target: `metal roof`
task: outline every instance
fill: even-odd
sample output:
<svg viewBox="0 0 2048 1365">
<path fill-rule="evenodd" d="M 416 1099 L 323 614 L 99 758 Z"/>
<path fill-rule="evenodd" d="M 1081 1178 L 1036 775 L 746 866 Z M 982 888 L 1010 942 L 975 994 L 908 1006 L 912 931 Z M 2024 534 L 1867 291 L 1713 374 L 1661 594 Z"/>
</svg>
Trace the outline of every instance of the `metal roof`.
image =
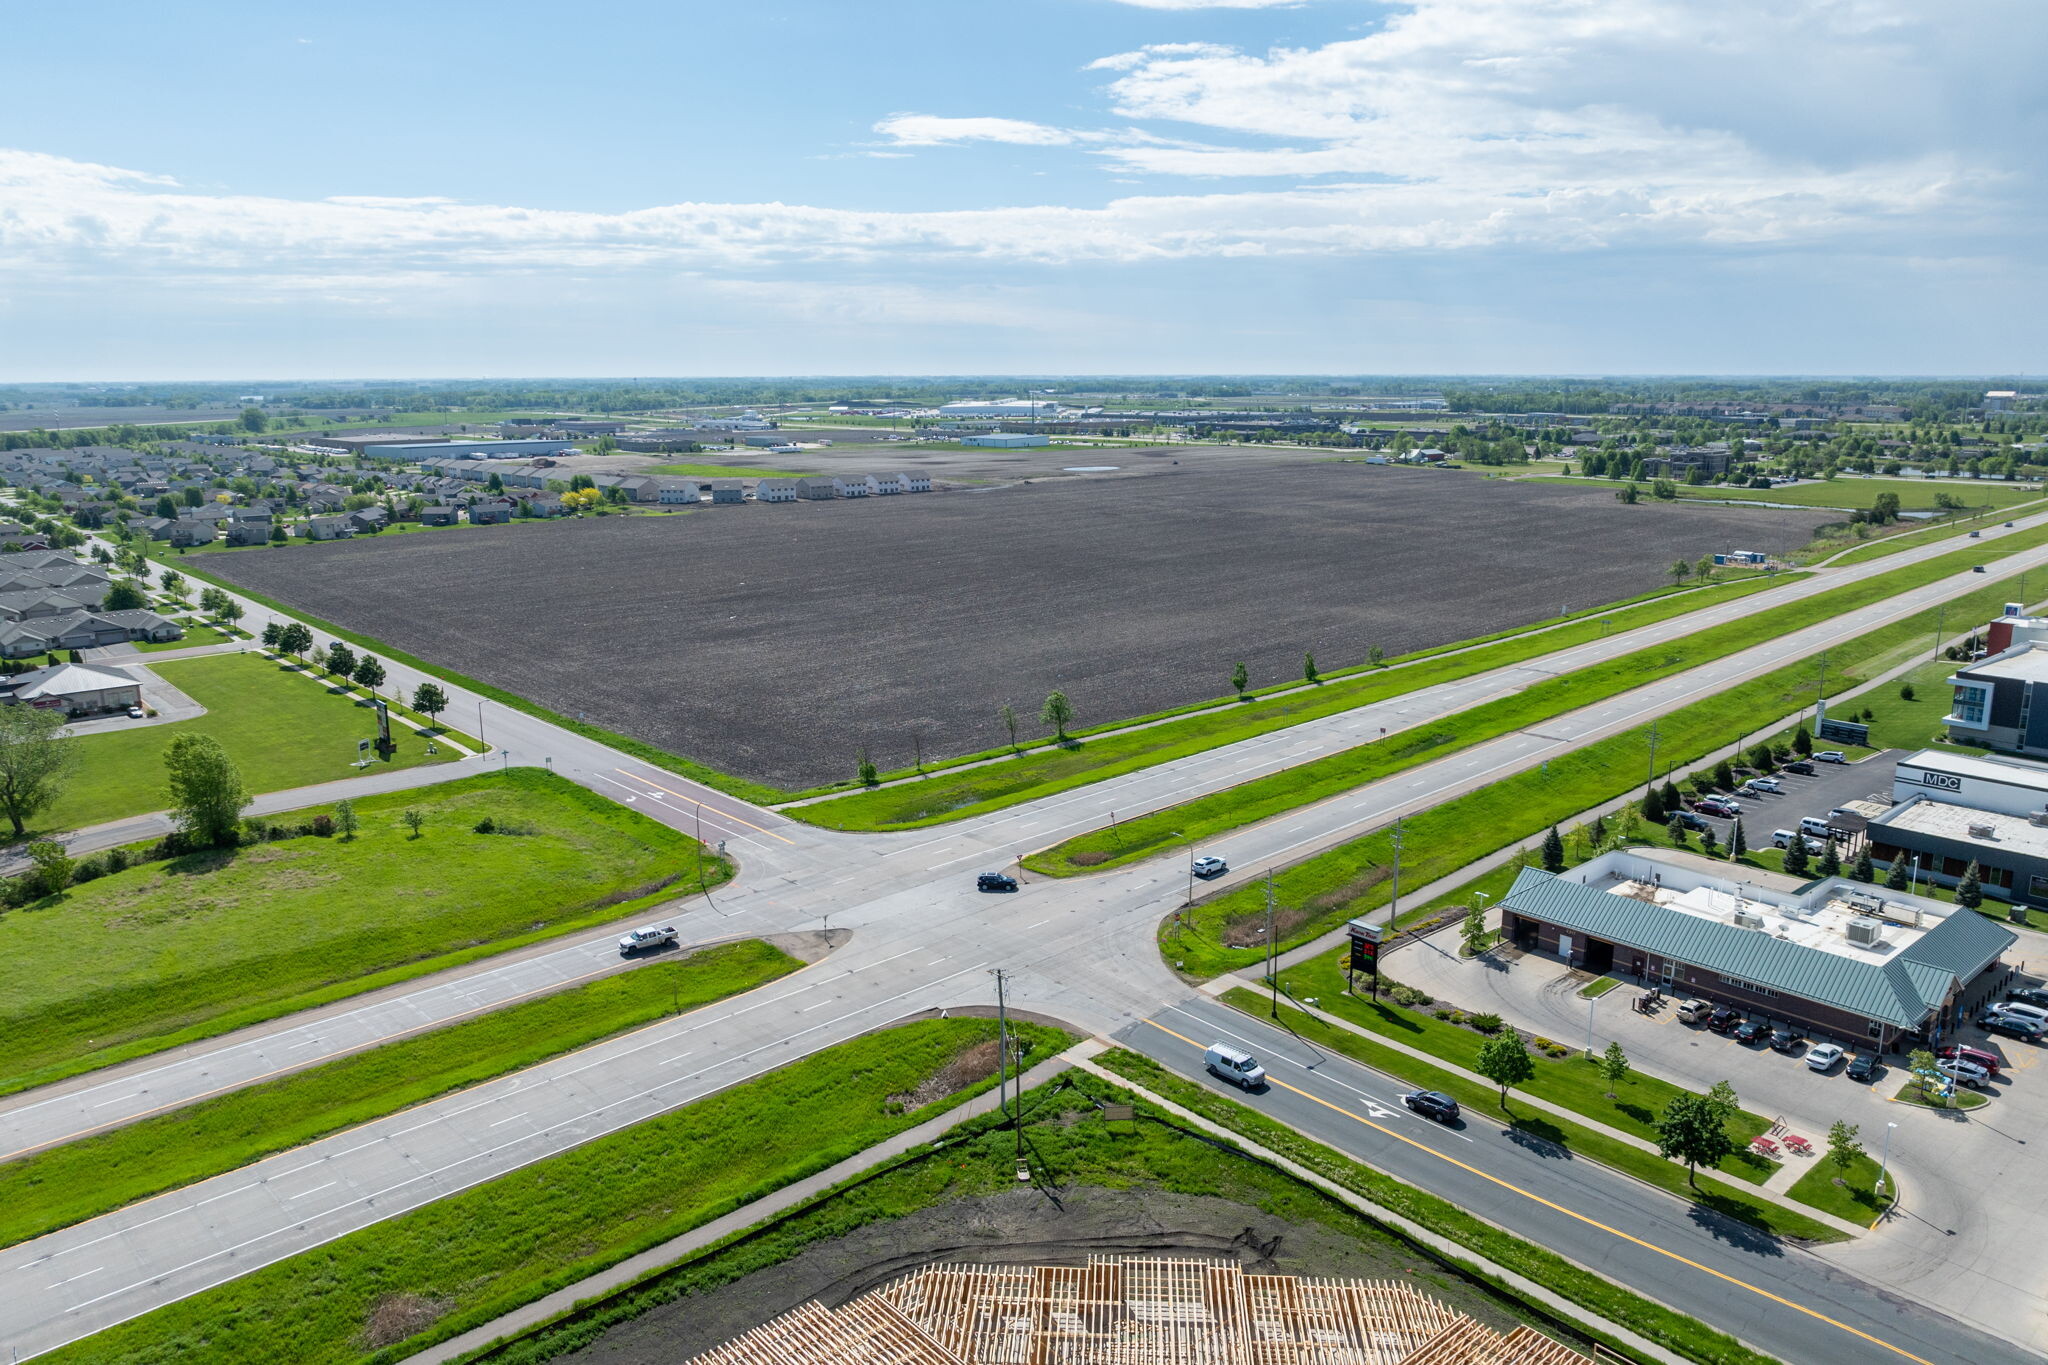
<svg viewBox="0 0 2048 1365">
<path fill-rule="evenodd" d="M 1566 930 L 1643 951 L 1906 1028 L 1915 1027 L 1944 1002 L 1953 983 L 1973 975 L 2017 940 L 2013 934 L 1981 915 L 1960 909 L 1928 929 L 1919 940 L 1884 962 L 1865 962 L 1603 891 L 1535 869 L 1523 869 L 1502 904 L 1506 907 Z"/>
</svg>

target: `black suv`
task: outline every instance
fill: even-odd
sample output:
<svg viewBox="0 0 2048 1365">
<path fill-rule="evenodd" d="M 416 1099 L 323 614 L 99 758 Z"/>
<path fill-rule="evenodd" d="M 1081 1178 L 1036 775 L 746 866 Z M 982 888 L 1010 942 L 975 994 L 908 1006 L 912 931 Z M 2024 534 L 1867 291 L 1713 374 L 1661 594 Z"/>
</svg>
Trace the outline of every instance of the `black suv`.
<svg viewBox="0 0 2048 1365">
<path fill-rule="evenodd" d="M 1874 1081 L 1883 1071 L 1883 1065 L 1874 1051 L 1856 1054 L 1848 1066 L 1844 1074 L 1851 1080 L 1862 1082 Z"/>
<path fill-rule="evenodd" d="M 1742 1023 L 1744 1017 L 1741 1011 L 1731 1007 L 1724 1006 L 1715 1010 L 1708 1020 L 1708 1026 L 1711 1031 L 1724 1034 L 1732 1032 Z"/>
<path fill-rule="evenodd" d="M 977 876 L 977 890 L 983 892 L 1013 892 L 1019 890 L 1019 883 L 1016 878 L 1002 873 L 982 873 Z"/>
<path fill-rule="evenodd" d="M 1424 1116 L 1445 1124 L 1457 1121 L 1459 1117 L 1459 1106 L 1453 1098 L 1440 1092 L 1425 1091 L 1402 1095 L 1403 1102 L 1413 1111 Z"/>
<path fill-rule="evenodd" d="M 1746 1045 L 1762 1041 L 1769 1037 L 1773 1031 L 1771 1025 L 1765 1020 L 1753 1019 L 1745 1022 L 1735 1028 L 1732 1035 L 1735 1041 Z"/>
<path fill-rule="evenodd" d="M 1789 761 L 1782 765 L 1780 771 L 1802 775 L 1813 775 L 1816 771 L 1812 762 L 1804 759 Z"/>
</svg>

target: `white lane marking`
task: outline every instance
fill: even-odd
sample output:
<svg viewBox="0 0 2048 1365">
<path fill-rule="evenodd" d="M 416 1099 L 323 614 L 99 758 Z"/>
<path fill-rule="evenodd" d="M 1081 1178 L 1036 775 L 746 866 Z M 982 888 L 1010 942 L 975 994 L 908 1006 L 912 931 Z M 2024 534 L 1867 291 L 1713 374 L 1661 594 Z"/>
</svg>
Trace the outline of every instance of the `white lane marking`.
<svg viewBox="0 0 2048 1365">
<path fill-rule="evenodd" d="M 337 1179 L 287 1197 L 288 1202 L 308 1197 L 341 1182 Z"/>
<path fill-rule="evenodd" d="M 92 1106 L 93 1109 L 142 1097 L 145 1092 L 136 1092 L 130 1094 L 117 1097 L 111 1100 L 101 1102 Z"/>
<path fill-rule="evenodd" d="M 525 1117 L 525 1113 L 522 1112 L 494 1122 L 488 1126 L 494 1128 L 503 1124 L 513 1122 Z"/>
<path fill-rule="evenodd" d="M 828 999 L 817 1004 L 800 1009 L 797 1013 L 804 1013 L 833 1004 L 836 1001 Z"/>
<path fill-rule="evenodd" d="M 105 1266 L 97 1266 L 90 1270 L 71 1276 L 66 1279 L 54 1282 L 50 1287 L 55 1288 L 103 1271 Z"/>
</svg>

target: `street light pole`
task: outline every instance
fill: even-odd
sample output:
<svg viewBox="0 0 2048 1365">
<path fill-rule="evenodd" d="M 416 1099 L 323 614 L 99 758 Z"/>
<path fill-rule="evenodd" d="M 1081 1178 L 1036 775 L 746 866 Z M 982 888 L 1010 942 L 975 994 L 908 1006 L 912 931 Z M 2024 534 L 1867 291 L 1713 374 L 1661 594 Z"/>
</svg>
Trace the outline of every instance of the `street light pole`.
<svg viewBox="0 0 2048 1365">
<path fill-rule="evenodd" d="M 1275 943 L 1275 905 L 1272 872 L 1269 867 L 1265 888 L 1265 900 L 1267 916 L 1267 972 L 1271 996 L 1271 1017 L 1278 1019 L 1276 962 L 1274 957 Z"/>
<path fill-rule="evenodd" d="M 1888 1122 L 1886 1128 L 1880 1174 L 1875 1184 L 1874 1193 L 1881 1195 L 1885 1189 L 1887 1181 L 1889 1144 L 1892 1131 L 1898 1125 L 1894 1122 Z"/>
</svg>

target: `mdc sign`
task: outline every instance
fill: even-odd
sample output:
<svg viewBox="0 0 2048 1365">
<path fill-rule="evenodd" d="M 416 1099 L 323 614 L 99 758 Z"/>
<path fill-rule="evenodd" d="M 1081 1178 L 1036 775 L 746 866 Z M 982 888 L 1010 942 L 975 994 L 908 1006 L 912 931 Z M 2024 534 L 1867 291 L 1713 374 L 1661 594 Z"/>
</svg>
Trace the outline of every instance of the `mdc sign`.
<svg viewBox="0 0 2048 1365">
<path fill-rule="evenodd" d="M 1917 774 L 1919 784 L 1929 788 L 1951 792 L 1961 792 L 1963 783 L 1961 778 L 1950 774 L 1923 772 Z"/>
</svg>

